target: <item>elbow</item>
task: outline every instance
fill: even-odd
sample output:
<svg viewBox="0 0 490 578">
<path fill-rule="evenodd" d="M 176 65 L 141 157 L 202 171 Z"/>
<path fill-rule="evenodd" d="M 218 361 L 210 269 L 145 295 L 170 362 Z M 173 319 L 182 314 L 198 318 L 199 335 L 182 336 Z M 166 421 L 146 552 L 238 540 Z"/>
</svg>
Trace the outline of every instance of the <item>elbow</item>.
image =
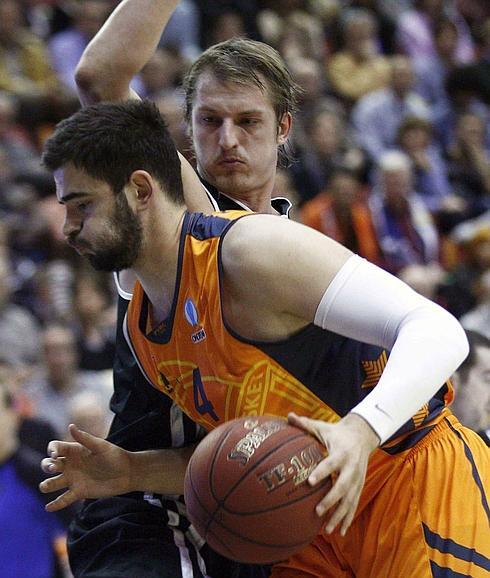
<svg viewBox="0 0 490 578">
<path fill-rule="evenodd" d="M 86 61 L 82 58 L 75 71 L 75 80 L 80 100 L 83 105 L 99 102 L 105 100 L 104 95 L 103 83 L 104 75 L 92 64 Z"/>
<path fill-rule="evenodd" d="M 418 340 L 423 339 L 427 346 L 434 354 L 439 355 L 444 358 L 451 367 L 451 373 L 458 368 L 468 355 L 469 351 L 469 343 L 464 329 L 457 319 L 450 313 L 442 307 L 431 302 L 428 306 L 418 307 L 412 311 L 406 320 L 407 322 L 403 330 L 407 329 L 412 339 Z"/>
<path fill-rule="evenodd" d="M 453 315 L 443 308 L 439 308 L 439 321 L 436 326 L 439 327 L 440 334 L 444 344 L 443 346 L 451 354 L 454 361 L 455 369 L 457 369 L 469 354 L 469 342 L 465 331 L 460 323 Z"/>
</svg>

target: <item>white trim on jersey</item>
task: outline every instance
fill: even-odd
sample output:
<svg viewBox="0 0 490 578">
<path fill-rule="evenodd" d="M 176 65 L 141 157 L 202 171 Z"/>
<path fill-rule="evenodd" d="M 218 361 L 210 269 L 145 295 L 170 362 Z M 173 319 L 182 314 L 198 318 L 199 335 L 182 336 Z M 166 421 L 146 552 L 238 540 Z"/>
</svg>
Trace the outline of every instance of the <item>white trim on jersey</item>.
<svg viewBox="0 0 490 578">
<path fill-rule="evenodd" d="M 216 200 L 210 192 L 205 186 L 206 185 L 202 185 L 215 211 L 220 211 L 219 205 L 218 204 Z"/>
<path fill-rule="evenodd" d="M 119 277 L 118 272 L 113 272 L 114 281 L 115 283 L 118 295 L 123 299 L 130 301 L 132 297 L 132 293 L 127 292 L 121 285 L 119 281 Z"/>
<path fill-rule="evenodd" d="M 187 531 L 185 534 L 177 528 L 180 522 L 179 514 L 171 510 L 167 510 L 168 520 L 168 527 L 171 528 L 174 535 L 174 542 L 179 549 L 181 565 L 182 578 L 193 578 L 194 574 L 192 566 L 192 562 L 189 554 L 189 550 L 186 544 L 186 537 L 194 547 L 199 567 L 204 578 L 211 578 L 207 575 L 204 559 L 199 555 L 199 550 L 202 546 L 204 542 L 194 529 L 194 533 Z M 195 534 L 199 539 L 197 543 L 194 539 Z"/>
<path fill-rule="evenodd" d="M 179 549 L 181 566 L 182 578 L 194 578 L 194 574 L 188 548 L 185 542 L 185 537 L 183 532 L 176 527 L 180 521 L 179 515 L 175 512 L 171 510 L 167 510 L 168 520 L 168 527 L 172 530 L 174 537 L 174 542 Z"/>
<path fill-rule="evenodd" d="M 180 407 L 174 402 L 171 407 L 170 414 L 170 421 L 172 444 L 173 447 L 182 447 L 185 441 L 185 437 L 183 417 L 183 413 Z"/>
</svg>

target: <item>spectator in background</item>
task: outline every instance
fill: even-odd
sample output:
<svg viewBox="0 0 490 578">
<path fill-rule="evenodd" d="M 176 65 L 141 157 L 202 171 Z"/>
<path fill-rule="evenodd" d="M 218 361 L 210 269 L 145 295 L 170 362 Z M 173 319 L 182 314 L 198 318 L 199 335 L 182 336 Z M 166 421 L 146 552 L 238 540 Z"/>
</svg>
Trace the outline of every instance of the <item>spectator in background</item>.
<svg viewBox="0 0 490 578">
<path fill-rule="evenodd" d="M 33 312 L 42 324 L 46 325 L 52 322 L 67 322 L 71 320 L 73 311 L 73 306 L 72 285 L 74 272 L 72 264 L 63 259 L 51 259 L 43 262 L 36 268 L 30 285 L 31 295 L 31 305 Z"/>
<path fill-rule="evenodd" d="M 434 57 L 436 53 L 434 38 L 434 29 L 437 23 L 446 18 L 452 19 L 458 31 L 458 40 L 455 57 L 459 63 L 468 63 L 474 58 L 474 46 L 469 28 L 464 19 L 458 11 L 454 0 L 414 0 L 412 9 L 401 13 L 398 21 L 397 38 L 399 47 L 402 52 L 414 59 L 422 57 Z"/>
<path fill-rule="evenodd" d="M 470 353 L 452 377 L 452 382 L 455 389 L 455 397 L 451 409 L 462 424 L 478 432 L 490 447 L 490 339 L 475 331 L 467 330 L 466 332 L 470 346 Z"/>
<path fill-rule="evenodd" d="M 463 74 L 468 74 L 474 79 L 474 87 L 478 98 L 487 105 L 490 105 L 490 16 L 481 25 L 479 32 L 479 37 L 481 40 L 481 46 L 479 52 L 479 56 L 476 61 L 464 67 L 461 67 Z"/>
<path fill-rule="evenodd" d="M 440 212 L 444 207 L 451 194 L 451 188 L 448 178 L 446 164 L 433 139 L 432 125 L 429 121 L 415 117 L 407 117 L 402 122 L 398 130 L 397 141 L 401 150 L 411 159 L 414 177 L 414 187 L 429 210 L 433 214 Z"/>
<path fill-rule="evenodd" d="M 481 276 L 484 272 L 490 269 L 490 216 L 486 214 L 481 217 L 473 220 L 467 220 L 455 227 L 450 236 L 459 250 L 459 259 L 446 275 L 439 289 L 438 296 L 439 302 L 458 319 L 475 307 L 478 301 L 478 289 Z"/>
<path fill-rule="evenodd" d="M 141 97 L 155 101 L 170 94 L 174 94 L 181 80 L 184 69 L 184 63 L 178 52 L 170 49 L 158 48 L 141 71 L 139 75 L 139 82 L 141 86 L 139 93 Z"/>
<path fill-rule="evenodd" d="M 300 156 L 300 151 L 307 151 L 310 146 L 310 142 L 306 133 L 306 127 L 309 123 L 309 119 L 316 110 L 327 110 L 338 117 L 345 118 L 345 108 L 335 96 L 330 95 L 324 67 L 317 59 L 301 57 L 292 57 L 287 64 L 295 84 L 300 88 L 298 99 L 298 107 L 292 131 L 291 142 L 292 147 Z M 306 194 L 311 197 L 311 192 Z"/>
<path fill-rule="evenodd" d="M 46 47 L 41 40 L 32 33 L 23 24 L 23 18 L 21 4 L 15 0 L 3 0 L 0 4 L 0 89 L 8 91 L 21 97 L 31 98 L 38 96 L 45 96 L 57 89 L 58 81 L 54 72 L 51 67 Z"/>
<path fill-rule="evenodd" d="M 317 60 L 312 58 L 297 57 L 291 58 L 288 62 L 288 67 L 295 82 L 301 89 L 298 100 L 298 113 L 302 119 L 315 108 L 334 101 L 332 97 L 327 96 L 328 85 L 323 65 Z"/>
<path fill-rule="evenodd" d="M 300 10 L 292 12 L 280 21 L 280 32 L 276 47 L 286 62 L 299 57 L 316 60 L 320 63 L 324 61 L 326 52 L 324 31 L 320 22 L 314 17 L 304 10 Z"/>
<path fill-rule="evenodd" d="M 114 362 L 115 346 L 115 335 L 116 313 L 114 306 L 115 298 L 112 286 L 112 279 L 104 273 L 89 271 L 84 267 L 77 272 L 75 277 L 73 303 L 75 330 L 79 359 L 78 367 L 82 370 L 89 371 L 112 370 Z"/>
<path fill-rule="evenodd" d="M 215 22 L 225 13 L 229 25 L 234 19 L 234 27 L 237 23 L 236 15 L 239 15 L 240 22 L 238 24 L 246 37 L 256 40 L 260 40 L 256 19 L 259 7 L 257 0 L 194 0 L 199 12 L 200 44 L 201 49 L 205 49 L 214 43 L 213 39 L 216 32 Z M 182 3 L 180 1 L 175 12 L 164 31 L 163 39 L 169 34 L 169 27 L 172 28 L 172 22 L 175 17 L 176 19 Z M 178 34 L 182 33 L 182 29 L 178 29 Z M 184 4 L 188 3 L 188 0 L 184 0 Z"/>
<path fill-rule="evenodd" d="M 448 105 L 448 96 L 446 86 L 448 75 L 457 65 L 456 54 L 458 43 L 458 29 L 451 19 L 443 19 L 436 23 L 433 30 L 434 44 L 434 54 L 412 59 L 416 77 L 416 90 L 432 108 L 434 117 L 440 116 Z"/>
<path fill-rule="evenodd" d="M 430 213 L 413 186 L 413 174 L 410 160 L 404 153 L 397 151 L 388 151 L 381 156 L 377 168 L 376 183 L 369 201 L 372 217 L 385 268 L 392 273 L 396 274 L 402 269 L 411 264 L 427 264 L 439 261 L 439 240 L 438 233 Z"/>
<path fill-rule="evenodd" d="M 408 265 L 398 272 L 398 277 L 423 296 L 433 301 L 437 301 L 437 294 L 438 288 L 444 277 L 445 273 L 444 269 L 437 262 L 432 262 L 428 264 L 416 264 Z"/>
<path fill-rule="evenodd" d="M 353 172 L 346 169 L 339 168 L 333 170 L 326 184 L 326 188 L 314 198 L 303 205 L 300 214 L 301 222 L 321 232 L 343 244 L 350 249 L 378 265 L 383 266 L 380 250 L 367 201 L 368 193 Z"/>
<path fill-rule="evenodd" d="M 478 114 L 466 113 L 459 118 L 456 125 L 455 139 L 448 151 L 448 170 L 450 182 L 454 192 L 468 204 L 470 215 L 474 217 L 490 209 L 490 152 L 486 147 L 485 121 Z"/>
<path fill-rule="evenodd" d="M 55 324 L 50 324 L 43 330 L 42 339 L 43 364 L 40 368 L 28 381 L 25 385 L 25 393 L 29 398 L 36 416 L 47 421 L 59 435 L 64 435 L 70 422 L 70 407 L 71 401 L 76 394 L 83 391 L 93 391 L 95 395 L 103 396 L 105 409 L 108 403 L 110 394 L 110 383 L 105 374 L 98 376 L 80 372 L 78 368 L 79 359 L 77 354 L 76 339 L 73 331 L 66 326 Z"/>
<path fill-rule="evenodd" d="M 394 54 L 396 51 L 395 34 L 396 30 L 396 22 L 398 15 L 393 9 L 393 1 L 388 2 L 381 0 L 345 0 L 341 2 L 351 8 L 358 8 L 370 10 L 376 21 L 378 29 L 378 37 L 380 44 L 380 50 L 383 54 L 390 55 Z M 399 10 L 402 10 L 403 0 L 398 0 L 397 3 Z"/>
<path fill-rule="evenodd" d="M 85 48 L 104 22 L 113 6 L 112 0 L 75 0 L 70 3 L 71 24 L 65 29 L 53 35 L 48 42 L 48 47 L 51 64 L 59 79 L 68 90 L 76 95 L 76 87 L 74 76 L 76 66 Z"/>
<path fill-rule="evenodd" d="M 58 578 L 70 576 L 67 566 L 66 547 L 66 519 L 45 512 L 44 507 L 46 501 L 38 489 L 38 485 L 43 478 L 39 466 L 39 460 L 43 457 L 21 442 L 19 435 L 21 419 L 17 409 L 14 395 L 5 379 L 6 374 L 3 370 L 0 375 L 0 486 L 1 490 L 0 509 L 0 547 L 1 575 L 6 578 Z"/>
<path fill-rule="evenodd" d="M 468 114 L 476 114 L 486 121 L 490 118 L 489 114 L 490 110 L 486 104 L 480 99 L 480 84 L 472 66 L 468 65 L 454 68 L 448 74 L 446 81 L 446 90 L 448 98 L 446 105 L 434 111 L 433 120 L 437 139 L 440 143 L 442 148 L 446 153 L 454 143 L 456 136 L 457 125 L 461 116 Z M 488 124 L 488 128 L 486 132 L 486 143 L 490 144 L 490 124 Z"/>
<path fill-rule="evenodd" d="M 40 329 L 35 318 L 25 307 L 12 303 L 11 299 L 13 291 L 13 278 L 10 264 L 4 255 L 0 260 L 0 350 L 2 357 L 9 365 L 18 366 L 29 366 L 35 364 L 39 358 L 39 344 Z"/>
<path fill-rule="evenodd" d="M 176 50 L 181 54 L 183 58 L 191 62 L 197 58 L 205 45 L 201 33 L 201 22 L 207 18 L 200 13 L 200 10 L 206 9 L 211 2 L 206 2 L 203 7 L 201 0 L 180 0 L 160 39 L 159 46 L 163 48 L 168 48 L 172 50 Z"/>
<path fill-rule="evenodd" d="M 16 117 L 18 104 L 16 99 L 11 93 L 4 91 L 0 91 L 0 145 L 6 154 L 7 160 L 13 172 L 14 179 L 17 174 L 32 173 L 30 174 L 44 173 L 40 165 L 39 154 L 29 137 L 27 131 L 20 126 L 16 121 Z"/>
<path fill-rule="evenodd" d="M 473 32 L 476 33 L 483 21 L 490 17 L 490 5 L 487 0 L 456 0 L 456 4 L 458 9 L 461 14 L 469 24 Z"/>
<path fill-rule="evenodd" d="M 66 93 L 52 68 L 46 44 L 25 25 L 23 20 L 22 3 L 15 0 L 1 0 L 0 5 L 0 90 L 4 90 L 16 96 L 19 104 L 18 119 L 29 132 L 30 137 L 36 145 L 40 143 L 51 126 L 76 110 L 76 100 Z"/>
<path fill-rule="evenodd" d="M 490 268 L 481 274 L 475 284 L 476 306 L 461 317 L 460 321 L 465 329 L 472 330 L 480 333 L 490 340 Z"/>
<path fill-rule="evenodd" d="M 395 146 L 398 130 L 401 122 L 408 116 L 430 119 L 430 109 L 426 102 L 414 91 L 414 75 L 411 60 L 403 56 L 394 56 L 391 61 L 390 87 L 369 93 L 359 100 L 352 111 L 351 118 L 357 142 L 366 152 L 373 161 L 377 161 L 386 150 L 391 149 Z"/>
<path fill-rule="evenodd" d="M 380 43 L 377 34 L 377 23 L 370 11 L 358 8 L 347 10 L 341 17 L 343 48 L 331 56 L 327 61 L 326 69 L 332 90 L 347 104 L 351 105 L 363 96 L 375 90 L 382 89 L 388 85 L 390 77 L 390 64 L 388 59 L 380 53 L 379 47 Z"/>
<path fill-rule="evenodd" d="M 76 424 L 79 428 L 92 434 L 104 438 L 107 436 L 110 424 L 109 414 L 106 410 L 106 399 L 102 396 L 96 393 L 88 391 L 83 391 L 74 395 L 69 404 L 69 409 L 70 423 Z"/>
<path fill-rule="evenodd" d="M 243 38 L 247 37 L 246 17 L 239 11 L 231 7 L 227 8 L 225 7 L 216 17 L 212 25 L 209 30 L 210 45 L 219 43 L 234 38 Z"/>
<path fill-rule="evenodd" d="M 301 200 L 303 202 L 313 198 L 325 189 L 329 176 L 337 167 L 348 167 L 361 174 L 364 165 L 365 157 L 361 150 L 351 144 L 348 137 L 344 120 L 337 111 L 326 108 L 320 108 L 312 113 L 309 117 L 304 119 L 305 146 L 297 151 L 297 158 L 290 169 Z"/>
</svg>

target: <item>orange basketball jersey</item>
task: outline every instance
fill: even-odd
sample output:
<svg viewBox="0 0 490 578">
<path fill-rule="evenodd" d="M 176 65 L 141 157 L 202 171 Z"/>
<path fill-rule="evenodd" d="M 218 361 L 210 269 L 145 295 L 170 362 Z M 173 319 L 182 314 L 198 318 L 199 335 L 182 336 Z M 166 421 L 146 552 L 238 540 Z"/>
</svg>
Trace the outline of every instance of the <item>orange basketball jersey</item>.
<svg viewBox="0 0 490 578">
<path fill-rule="evenodd" d="M 163 324 L 153 330 L 149 322 L 150 304 L 140 284 L 136 283 L 126 319 L 126 337 L 144 373 L 152 384 L 174 400 L 194 421 L 209 430 L 226 421 L 239 416 L 268 414 L 285 417 L 289 411 L 330 422 L 339 420 L 376 385 L 388 358 L 387 352 L 377 347 L 339 336 L 311 324 L 284 341 L 273 343 L 254 342 L 240 337 L 228 326 L 222 316 L 220 276 L 220 247 L 226 233 L 236 220 L 251 215 L 246 212 L 230 211 L 212 215 L 186 214 L 181 235 L 178 268 L 173 305 L 170 314 Z M 411 433 L 405 444 L 415 443 L 423 434 L 419 430 L 441 412 L 452 396 L 452 388 L 446 383 L 432 400 L 397 433 Z"/>
</svg>

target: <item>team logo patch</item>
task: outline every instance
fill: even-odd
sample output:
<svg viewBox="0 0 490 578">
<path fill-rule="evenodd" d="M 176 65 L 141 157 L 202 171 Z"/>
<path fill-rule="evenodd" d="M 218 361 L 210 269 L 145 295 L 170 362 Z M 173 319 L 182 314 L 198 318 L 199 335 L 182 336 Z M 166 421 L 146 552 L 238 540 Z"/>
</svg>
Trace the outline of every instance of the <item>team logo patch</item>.
<svg viewBox="0 0 490 578">
<path fill-rule="evenodd" d="M 206 333 L 203 327 L 199 325 L 199 317 L 197 309 L 193 301 L 190 298 L 185 301 L 184 306 L 184 314 L 187 322 L 197 330 L 191 334 L 191 339 L 193 343 L 198 343 L 206 339 Z"/>
</svg>

